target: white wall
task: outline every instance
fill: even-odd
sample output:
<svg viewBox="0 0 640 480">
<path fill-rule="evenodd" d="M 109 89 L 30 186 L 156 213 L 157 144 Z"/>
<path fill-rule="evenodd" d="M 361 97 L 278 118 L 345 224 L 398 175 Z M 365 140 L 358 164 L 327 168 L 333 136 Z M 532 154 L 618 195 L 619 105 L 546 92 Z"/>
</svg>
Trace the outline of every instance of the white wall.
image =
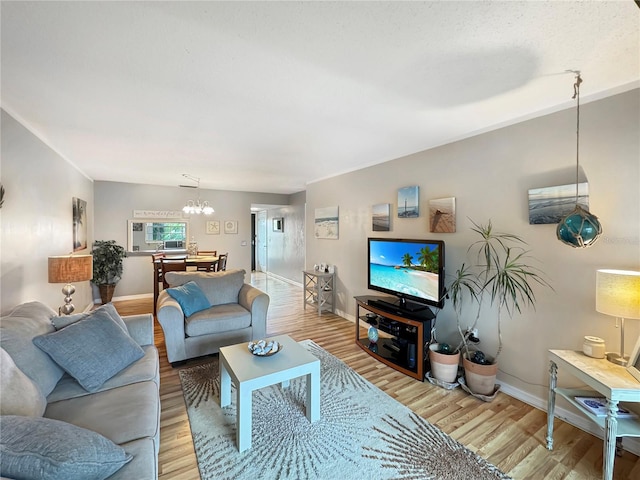
<svg viewBox="0 0 640 480">
<path fill-rule="evenodd" d="M 220 253 L 229 252 L 227 269 L 244 269 L 249 275 L 251 271 L 251 204 L 287 204 L 289 199 L 287 195 L 200 189 L 200 199 L 209 201 L 216 212 L 210 216 L 196 215 L 183 217 L 189 222 L 189 236 L 194 238 L 201 250 L 216 250 Z M 197 192 L 193 189 L 112 182 L 95 181 L 95 238 L 99 240 L 114 240 L 126 248 L 127 244 L 127 221 L 133 218 L 133 210 L 180 210 L 187 200 L 197 198 Z M 116 287 L 115 296 L 119 297 L 152 293 L 153 289 L 153 277 L 150 254 L 145 255 L 129 256 L 124 259 L 123 277 Z M 206 234 L 206 220 L 219 220 L 221 225 L 221 233 L 217 235 Z M 224 220 L 234 220 L 238 222 L 238 234 L 225 234 L 223 226 Z"/>
<path fill-rule="evenodd" d="M 308 185 L 307 191 L 306 258 L 307 266 L 322 262 L 333 263 L 337 267 L 338 309 L 351 319 L 355 313 L 354 296 L 368 293 L 366 271 L 367 237 L 386 235 L 371 229 L 371 205 L 389 202 L 396 217 L 397 188 L 412 185 L 420 186 L 420 217 L 416 219 L 392 219 L 392 230 L 386 237 L 439 238 L 446 242 L 446 271 L 452 273 L 465 258 L 466 250 L 473 238 L 469 231 L 470 219 L 483 223 L 490 219 L 496 229 L 521 235 L 529 244 L 555 291 L 536 289 L 538 299 L 537 308 L 506 322 L 503 333 L 506 345 L 500 359 L 499 380 L 537 399 L 547 399 L 548 349 L 580 349 L 585 334 L 603 337 L 609 350 L 618 351 L 619 333 L 614 319 L 595 312 L 595 277 L 598 267 L 640 269 L 640 89 L 632 91 L 581 106 L 581 125 L 580 164 L 589 182 L 591 212 L 597 215 L 603 224 L 604 236 L 591 248 L 580 250 L 562 244 L 556 238 L 556 225 L 529 225 L 527 191 L 532 188 L 575 183 L 575 109 L 570 109 L 358 171 Z M 456 197 L 457 232 L 452 234 L 428 233 L 428 199 Z M 339 206 L 339 240 L 314 239 L 313 220 L 315 207 Z M 480 347 L 493 355 L 497 346 L 494 316 L 484 316 L 479 325 Z M 455 319 L 450 305 L 446 305 L 436 321 L 440 341 L 453 339 Z M 626 350 L 631 350 L 640 332 L 640 321 L 627 321 Z"/>
<path fill-rule="evenodd" d="M 40 140 L 6 112 L 2 109 L 1 126 L 2 142 L 1 146 L 2 162 L 1 181 L 6 191 L 4 204 L 0 212 L 1 237 L 0 252 L 1 311 L 5 313 L 24 301 L 39 300 L 57 311 L 58 307 L 64 304 L 64 297 L 61 291 L 63 284 L 48 284 L 48 256 L 70 254 L 73 249 L 72 197 L 77 197 L 87 201 L 88 236 L 87 241 L 89 248 L 93 242 L 93 183 L 69 163 Z M 84 310 L 91 302 L 91 287 L 89 281 L 75 283 L 76 293 L 72 296 L 76 311 Z M 87 249 L 76 253 L 90 253 Z"/>
</svg>

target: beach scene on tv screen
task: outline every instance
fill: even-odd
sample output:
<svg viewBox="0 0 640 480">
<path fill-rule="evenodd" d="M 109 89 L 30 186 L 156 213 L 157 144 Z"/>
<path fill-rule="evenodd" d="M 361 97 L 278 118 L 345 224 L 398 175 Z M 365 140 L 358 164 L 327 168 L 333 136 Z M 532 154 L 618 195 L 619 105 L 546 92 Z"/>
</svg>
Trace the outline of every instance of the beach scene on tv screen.
<svg viewBox="0 0 640 480">
<path fill-rule="evenodd" d="M 370 284 L 403 294 L 434 301 L 438 301 L 438 270 L 439 266 L 438 249 L 437 244 L 429 244 L 394 242 L 370 242 Z"/>
</svg>

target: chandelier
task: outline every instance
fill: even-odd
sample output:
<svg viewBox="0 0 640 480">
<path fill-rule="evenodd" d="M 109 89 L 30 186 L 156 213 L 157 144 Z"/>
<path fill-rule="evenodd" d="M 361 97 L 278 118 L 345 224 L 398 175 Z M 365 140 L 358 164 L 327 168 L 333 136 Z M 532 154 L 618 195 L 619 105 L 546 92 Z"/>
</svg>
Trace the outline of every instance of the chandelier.
<svg viewBox="0 0 640 480">
<path fill-rule="evenodd" d="M 182 209 L 183 212 L 187 214 L 198 214 L 210 215 L 214 213 L 214 209 L 210 205 L 208 201 L 201 201 L 199 194 L 200 182 L 200 178 L 192 176 L 188 174 L 182 174 L 182 176 L 190 180 L 197 182 L 197 184 L 195 187 L 190 185 L 179 185 L 187 188 L 196 188 L 198 195 L 196 200 L 188 200 L 184 207 Z"/>
<path fill-rule="evenodd" d="M 582 79 L 579 71 L 573 71 L 576 75 L 576 81 L 574 85 L 574 97 L 576 100 L 577 123 L 576 130 L 576 204 L 574 210 L 561 219 L 556 231 L 558 240 L 574 248 L 585 248 L 593 245 L 602 233 L 602 227 L 597 217 L 579 205 L 579 191 L 578 187 L 579 179 L 579 138 L 580 116 L 580 94 L 579 90 Z"/>
</svg>

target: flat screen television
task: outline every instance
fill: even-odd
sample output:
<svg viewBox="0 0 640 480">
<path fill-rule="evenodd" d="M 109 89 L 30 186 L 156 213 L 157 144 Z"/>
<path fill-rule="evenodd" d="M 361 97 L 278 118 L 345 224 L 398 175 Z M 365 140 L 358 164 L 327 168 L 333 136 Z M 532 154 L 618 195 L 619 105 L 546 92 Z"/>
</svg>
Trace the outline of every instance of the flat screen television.
<svg viewBox="0 0 640 480">
<path fill-rule="evenodd" d="M 368 238 L 368 288 L 398 297 L 395 302 L 382 302 L 382 306 L 392 307 L 397 309 L 412 312 L 426 309 L 430 306 L 442 309 L 444 302 L 445 285 L 444 264 L 444 242 L 439 240 Z"/>
</svg>

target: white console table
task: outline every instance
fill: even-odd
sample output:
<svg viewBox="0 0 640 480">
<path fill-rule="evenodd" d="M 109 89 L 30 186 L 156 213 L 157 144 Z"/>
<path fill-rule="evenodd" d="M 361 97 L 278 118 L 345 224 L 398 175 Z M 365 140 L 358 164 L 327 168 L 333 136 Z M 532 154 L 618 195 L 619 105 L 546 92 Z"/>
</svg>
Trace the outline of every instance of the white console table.
<svg viewBox="0 0 640 480">
<path fill-rule="evenodd" d="M 628 436 L 640 437 L 640 417 L 630 418 L 617 418 L 618 402 L 636 403 L 640 404 L 640 383 L 623 367 L 612 363 L 604 359 L 597 359 L 589 357 L 578 351 L 564 350 L 549 350 L 550 368 L 547 437 L 547 450 L 553 450 L 553 424 L 556 394 L 560 395 L 576 407 L 586 416 L 604 430 L 603 471 L 603 480 L 612 480 L 617 437 Z M 607 398 L 607 414 L 603 417 L 595 415 L 576 401 L 575 396 L 599 396 Z M 590 389 L 566 389 L 557 387 L 557 371 L 558 367 L 585 383 Z M 630 405 L 624 405 L 631 410 Z M 640 409 L 635 408 L 637 414 Z"/>
</svg>

